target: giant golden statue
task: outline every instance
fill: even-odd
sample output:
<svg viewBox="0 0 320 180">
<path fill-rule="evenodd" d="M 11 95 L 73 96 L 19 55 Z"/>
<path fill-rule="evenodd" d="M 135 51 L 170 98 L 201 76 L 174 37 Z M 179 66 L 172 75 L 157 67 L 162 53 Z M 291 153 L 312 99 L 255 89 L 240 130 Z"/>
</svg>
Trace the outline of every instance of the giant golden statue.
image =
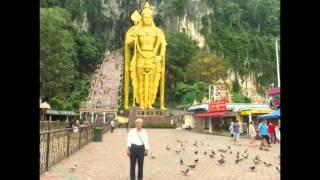
<svg viewBox="0 0 320 180">
<path fill-rule="evenodd" d="M 166 42 L 164 34 L 160 29 L 156 27 L 153 20 L 152 11 L 150 5 L 147 1 L 143 8 L 141 15 L 136 11 L 131 15 L 134 25 L 127 31 L 125 39 L 125 86 L 124 90 L 125 96 L 125 109 L 128 109 L 129 99 L 129 75 L 131 80 L 133 92 L 133 107 L 137 103 L 141 109 L 153 109 L 152 105 L 154 104 L 158 90 L 159 82 L 160 84 L 160 109 L 165 110 L 164 103 L 165 63 L 165 58 Z"/>
</svg>

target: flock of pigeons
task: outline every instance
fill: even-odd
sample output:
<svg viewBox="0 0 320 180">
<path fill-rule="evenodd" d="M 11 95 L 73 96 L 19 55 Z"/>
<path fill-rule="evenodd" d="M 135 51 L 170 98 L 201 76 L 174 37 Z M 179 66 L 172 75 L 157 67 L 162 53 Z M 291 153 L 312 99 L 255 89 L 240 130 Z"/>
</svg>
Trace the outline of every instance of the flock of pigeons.
<svg viewBox="0 0 320 180">
<path fill-rule="evenodd" d="M 217 153 L 216 153 L 212 148 L 210 153 L 210 151 L 204 151 L 203 154 L 205 156 L 209 155 L 209 159 L 213 159 L 217 156 L 216 155 L 218 152 L 220 154 L 220 158 L 216 161 L 218 166 L 219 165 L 224 165 L 222 164 L 226 163 L 225 156 L 232 156 L 233 152 L 230 146 L 229 146 L 225 149 L 217 149 Z M 249 170 L 254 172 L 256 170 L 256 166 L 263 163 L 265 167 L 270 167 L 274 166 L 270 163 L 261 160 L 259 156 L 257 155 L 252 159 L 253 161 L 253 165 L 249 167 Z M 238 152 L 234 154 L 236 155 L 235 157 L 234 164 L 238 164 L 242 161 L 248 160 L 249 158 L 248 148 L 246 148 L 241 155 L 239 151 Z M 199 162 L 199 158 L 193 160 L 194 163 L 190 165 L 186 165 L 186 169 L 182 171 L 181 172 L 182 175 L 187 176 L 190 171 L 191 170 L 195 169 L 197 165 Z M 179 148 L 175 150 L 176 154 L 178 154 L 182 152 L 182 151 L 186 151 L 185 145 L 184 144 L 188 143 L 188 141 L 184 141 L 177 139 L 177 141 Z M 198 141 L 196 141 L 192 144 L 196 149 L 198 149 L 193 152 L 194 155 L 198 155 L 199 151 L 198 147 L 200 146 L 204 146 L 203 142 L 198 143 Z M 184 166 L 185 164 L 182 158 L 180 158 L 179 163 L 180 165 Z M 157 158 L 153 155 L 149 155 L 151 159 L 155 159 Z M 280 173 L 280 167 L 275 166 L 277 167 L 274 168 Z M 166 149 L 168 151 L 172 150 L 171 149 L 167 144 Z M 263 148 L 259 150 L 269 151 L 269 149 Z M 280 155 L 276 157 L 278 160 L 280 165 Z M 208 147 L 210 147 L 209 144 Z"/>
</svg>

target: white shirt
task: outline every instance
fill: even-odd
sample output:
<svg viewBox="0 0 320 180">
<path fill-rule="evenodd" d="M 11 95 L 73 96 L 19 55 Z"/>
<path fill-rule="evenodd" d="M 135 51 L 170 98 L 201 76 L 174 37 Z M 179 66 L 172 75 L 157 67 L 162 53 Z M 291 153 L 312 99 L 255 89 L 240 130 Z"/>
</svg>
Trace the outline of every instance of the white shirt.
<svg viewBox="0 0 320 180">
<path fill-rule="evenodd" d="M 115 123 L 112 119 L 111 124 L 111 126 L 114 127 Z"/>
<path fill-rule="evenodd" d="M 145 145 L 145 149 L 149 149 L 148 137 L 146 131 L 143 129 L 140 130 L 142 131 L 139 131 L 135 128 L 134 128 L 130 130 L 128 134 L 127 145 L 129 147 L 131 147 L 131 144 L 139 145 L 143 145 L 143 144 Z M 139 137 L 140 134 L 141 140 Z M 143 143 L 141 141 L 142 139 Z"/>
</svg>

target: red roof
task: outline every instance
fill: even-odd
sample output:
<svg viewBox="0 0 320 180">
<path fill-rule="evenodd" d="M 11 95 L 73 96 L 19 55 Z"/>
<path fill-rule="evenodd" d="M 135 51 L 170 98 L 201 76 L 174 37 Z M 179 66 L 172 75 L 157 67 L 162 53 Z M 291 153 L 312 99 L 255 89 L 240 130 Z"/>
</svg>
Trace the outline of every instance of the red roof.
<svg viewBox="0 0 320 180">
<path fill-rule="evenodd" d="M 268 95 L 279 94 L 280 94 L 280 87 L 275 87 L 277 88 L 272 88 L 268 89 Z"/>
<path fill-rule="evenodd" d="M 195 114 L 192 116 L 197 117 L 221 117 L 225 115 L 227 111 L 222 111 L 218 112 L 207 112 Z"/>
</svg>

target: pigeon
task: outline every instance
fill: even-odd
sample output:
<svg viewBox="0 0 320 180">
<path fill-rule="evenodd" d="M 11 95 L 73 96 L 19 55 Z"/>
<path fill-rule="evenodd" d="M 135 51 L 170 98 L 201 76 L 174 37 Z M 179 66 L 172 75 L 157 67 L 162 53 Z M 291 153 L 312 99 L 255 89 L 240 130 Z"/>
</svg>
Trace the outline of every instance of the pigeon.
<svg viewBox="0 0 320 180">
<path fill-rule="evenodd" d="M 177 139 L 177 143 L 180 143 L 180 141 L 181 140 Z"/>
<path fill-rule="evenodd" d="M 167 145 L 166 148 L 168 152 L 170 149 Z"/>
<path fill-rule="evenodd" d="M 151 159 L 156 159 L 156 157 L 155 156 L 151 156 Z"/>
<path fill-rule="evenodd" d="M 220 149 L 217 151 L 224 153 L 226 153 L 226 150 Z"/>
<path fill-rule="evenodd" d="M 77 167 L 77 164 L 75 164 L 70 170 L 70 172 L 75 172 Z"/>
<path fill-rule="evenodd" d="M 183 174 L 184 175 L 186 176 L 189 171 L 188 167 L 185 171 L 181 171 Z"/>
<path fill-rule="evenodd" d="M 280 173 L 280 168 L 279 167 L 275 167 L 278 172 Z"/>
<path fill-rule="evenodd" d="M 214 155 L 212 154 L 210 154 L 210 158 L 214 158 Z"/>
<path fill-rule="evenodd" d="M 182 147 L 183 147 L 183 144 L 179 145 Z"/>
<path fill-rule="evenodd" d="M 196 163 L 198 163 L 199 159 L 197 159 L 193 161 Z"/>
<path fill-rule="evenodd" d="M 248 167 L 253 171 L 255 168 L 255 166 L 251 166 L 253 167 Z"/>
<path fill-rule="evenodd" d="M 237 155 L 241 154 L 239 153 L 241 152 L 237 152 Z"/>
<path fill-rule="evenodd" d="M 230 149 L 230 154 L 231 156 L 232 152 Z"/>
<path fill-rule="evenodd" d="M 183 165 L 183 161 L 184 160 L 180 159 L 180 165 Z"/>
<path fill-rule="evenodd" d="M 221 153 L 221 157 L 223 160 L 224 157 Z"/>
<path fill-rule="evenodd" d="M 176 150 L 176 152 L 177 154 L 181 152 L 182 151 Z"/>
<path fill-rule="evenodd" d="M 189 167 L 193 169 L 197 166 L 195 165 L 189 165 L 186 167 Z"/>
<path fill-rule="evenodd" d="M 261 147 L 258 149 L 263 150 L 263 148 Z"/>
<path fill-rule="evenodd" d="M 237 164 L 241 161 L 238 159 L 236 159 L 235 162 Z"/>
<path fill-rule="evenodd" d="M 248 148 L 244 151 L 245 155 L 248 151 Z"/>
<path fill-rule="evenodd" d="M 204 152 L 204 155 L 208 154 L 206 153 L 208 152 Z"/>
<path fill-rule="evenodd" d="M 253 158 L 253 162 L 256 164 L 259 164 L 260 161 L 258 161 L 254 159 Z"/>
<path fill-rule="evenodd" d="M 255 160 L 260 161 L 261 161 L 259 156 L 257 155 L 255 158 Z"/>
<path fill-rule="evenodd" d="M 267 148 L 265 148 L 264 151 L 269 151 L 269 149 Z"/>
<path fill-rule="evenodd" d="M 197 154 L 199 152 L 195 151 L 194 150 L 194 154 Z"/>
<path fill-rule="evenodd" d="M 242 161 L 243 159 L 244 158 L 240 158 L 239 161 Z"/>
<path fill-rule="evenodd" d="M 248 159 L 249 155 L 250 154 L 245 154 L 247 155 L 243 156 L 245 159 Z"/>
<path fill-rule="evenodd" d="M 185 148 L 182 148 L 183 151 L 185 151 Z"/>
<path fill-rule="evenodd" d="M 263 162 L 266 167 L 269 167 L 273 165 L 271 163 Z"/>
<path fill-rule="evenodd" d="M 228 145 L 228 149 L 231 150 L 231 147 L 229 146 Z"/>
<path fill-rule="evenodd" d="M 212 150 L 212 154 L 215 155 L 215 151 Z"/>
<path fill-rule="evenodd" d="M 240 158 L 238 153 L 236 157 L 237 157 L 238 160 Z"/>
<path fill-rule="evenodd" d="M 218 163 L 221 165 L 226 162 L 225 161 L 222 157 L 222 159 L 218 160 Z"/>
</svg>

